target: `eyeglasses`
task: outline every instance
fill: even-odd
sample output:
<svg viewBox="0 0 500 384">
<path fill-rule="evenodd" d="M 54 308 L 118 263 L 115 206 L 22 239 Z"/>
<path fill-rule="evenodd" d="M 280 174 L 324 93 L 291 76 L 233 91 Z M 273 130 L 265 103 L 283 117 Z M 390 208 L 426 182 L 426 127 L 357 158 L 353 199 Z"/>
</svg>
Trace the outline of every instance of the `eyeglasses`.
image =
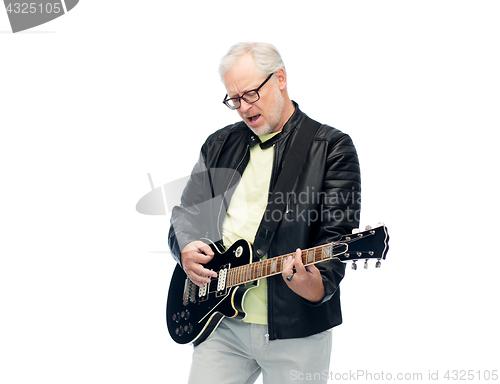
<svg viewBox="0 0 500 384">
<path fill-rule="evenodd" d="M 223 103 L 229 108 L 233 110 L 237 109 L 241 107 L 241 98 L 247 103 L 251 104 L 257 102 L 260 98 L 258 91 L 267 83 L 274 73 L 271 73 L 266 79 L 258 88 L 244 93 L 241 97 L 229 98 L 227 93 L 224 99 Z"/>
</svg>

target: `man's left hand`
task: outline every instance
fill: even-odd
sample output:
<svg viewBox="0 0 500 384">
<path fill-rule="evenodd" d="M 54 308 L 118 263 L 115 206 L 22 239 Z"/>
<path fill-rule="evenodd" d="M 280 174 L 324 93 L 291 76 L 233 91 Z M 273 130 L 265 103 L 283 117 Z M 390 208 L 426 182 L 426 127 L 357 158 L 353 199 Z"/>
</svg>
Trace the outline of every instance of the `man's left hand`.
<svg viewBox="0 0 500 384">
<path fill-rule="evenodd" d="M 294 257 L 290 256 L 285 260 L 282 276 L 285 282 L 291 290 L 308 301 L 317 302 L 323 299 L 325 293 L 322 278 L 319 269 L 314 265 L 304 266 L 302 259 L 302 253 L 300 249 L 297 249 L 295 253 Z M 290 276 L 293 276 L 290 281 Z"/>
</svg>

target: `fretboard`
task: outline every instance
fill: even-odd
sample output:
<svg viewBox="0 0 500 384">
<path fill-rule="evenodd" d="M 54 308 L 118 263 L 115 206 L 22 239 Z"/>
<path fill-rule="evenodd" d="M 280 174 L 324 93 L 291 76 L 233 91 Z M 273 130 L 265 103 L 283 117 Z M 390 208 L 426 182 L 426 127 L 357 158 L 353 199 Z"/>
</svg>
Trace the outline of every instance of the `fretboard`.
<svg viewBox="0 0 500 384">
<path fill-rule="evenodd" d="M 227 286 L 231 287 L 257 280 L 261 278 L 267 277 L 282 273 L 285 260 L 290 256 L 294 257 L 295 253 L 291 253 L 238 267 L 233 268 L 228 271 Z M 324 245 L 304 250 L 302 250 L 302 261 L 304 265 L 309 265 L 321 262 L 332 258 L 332 248 L 333 244 L 329 243 Z"/>
</svg>

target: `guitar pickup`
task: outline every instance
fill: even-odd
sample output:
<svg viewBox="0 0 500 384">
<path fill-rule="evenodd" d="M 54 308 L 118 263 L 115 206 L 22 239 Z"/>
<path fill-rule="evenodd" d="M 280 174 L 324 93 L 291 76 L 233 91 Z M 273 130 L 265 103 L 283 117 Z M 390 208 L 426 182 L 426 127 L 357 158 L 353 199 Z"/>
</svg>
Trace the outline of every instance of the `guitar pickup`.
<svg viewBox="0 0 500 384">
<path fill-rule="evenodd" d="M 217 286 L 216 297 L 220 297 L 226 295 L 227 293 L 227 284 L 226 286 L 228 272 L 230 268 L 230 264 L 227 264 L 222 266 L 218 273 L 218 279 Z"/>
</svg>

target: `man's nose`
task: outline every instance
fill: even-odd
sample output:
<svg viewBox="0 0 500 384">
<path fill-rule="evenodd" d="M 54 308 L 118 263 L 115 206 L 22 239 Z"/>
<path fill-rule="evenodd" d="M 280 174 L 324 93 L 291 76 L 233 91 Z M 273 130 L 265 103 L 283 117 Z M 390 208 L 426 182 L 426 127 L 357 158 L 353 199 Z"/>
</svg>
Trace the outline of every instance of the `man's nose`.
<svg viewBox="0 0 500 384">
<path fill-rule="evenodd" d="M 244 113 L 248 111 L 251 108 L 252 104 L 247 102 L 243 99 L 241 99 L 240 102 L 240 110 Z"/>
</svg>

